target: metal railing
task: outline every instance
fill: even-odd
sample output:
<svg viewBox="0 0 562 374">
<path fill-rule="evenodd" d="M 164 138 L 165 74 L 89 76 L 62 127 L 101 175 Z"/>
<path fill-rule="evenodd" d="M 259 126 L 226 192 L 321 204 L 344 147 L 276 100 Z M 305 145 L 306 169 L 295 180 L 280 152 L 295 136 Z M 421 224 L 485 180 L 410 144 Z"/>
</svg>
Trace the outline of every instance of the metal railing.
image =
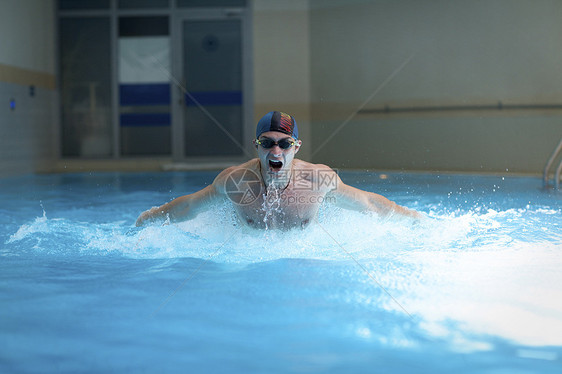
<svg viewBox="0 0 562 374">
<path fill-rule="evenodd" d="M 552 165 L 562 150 L 562 138 L 558 145 L 550 157 L 545 166 L 543 174 L 543 187 L 548 189 L 549 185 L 549 172 Z M 554 188 L 559 191 L 560 185 L 560 175 L 562 171 L 562 160 L 561 160 L 555 172 L 554 177 Z"/>
</svg>

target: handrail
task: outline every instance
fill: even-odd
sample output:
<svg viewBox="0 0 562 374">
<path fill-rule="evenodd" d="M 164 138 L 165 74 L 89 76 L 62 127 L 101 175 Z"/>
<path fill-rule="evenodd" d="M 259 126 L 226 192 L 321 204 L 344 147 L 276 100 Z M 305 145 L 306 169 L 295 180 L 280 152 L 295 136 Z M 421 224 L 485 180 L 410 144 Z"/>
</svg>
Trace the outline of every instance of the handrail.
<svg viewBox="0 0 562 374">
<path fill-rule="evenodd" d="M 498 103 L 492 104 L 458 105 L 421 106 L 404 106 L 392 107 L 388 105 L 376 108 L 365 108 L 358 111 L 359 114 L 367 115 L 368 114 L 388 114 L 411 113 L 451 112 L 466 111 L 476 112 L 479 111 L 499 111 L 520 110 L 524 111 L 541 110 L 562 110 L 562 104 L 506 104 L 500 101 L 496 102 Z"/>
<path fill-rule="evenodd" d="M 558 145 L 550 157 L 545 166 L 543 174 L 543 187 L 548 189 L 548 178 L 549 170 L 557 156 L 559 155 L 562 150 L 562 138 Z M 556 171 L 555 176 L 555 188 L 558 189 L 559 187 L 560 175 L 562 171 L 562 161 L 561 161 Z"/>
<path fill-rule="evenodd" d="M 555 176 L 555 189 L 558 190 L 559 190 L 560 184 L 560 176 L 562 169 L 562 159 L 556 171 Z"/>
</svg>

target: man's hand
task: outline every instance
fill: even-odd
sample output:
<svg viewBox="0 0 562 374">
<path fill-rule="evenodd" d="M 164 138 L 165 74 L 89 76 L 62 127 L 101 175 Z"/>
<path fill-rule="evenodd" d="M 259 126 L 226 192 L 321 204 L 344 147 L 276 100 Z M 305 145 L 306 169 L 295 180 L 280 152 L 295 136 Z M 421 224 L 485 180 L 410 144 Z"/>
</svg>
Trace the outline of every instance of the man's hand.
<svg viewBox="0 0 562 374">
<path fill-rule="evenodd" d="M 161 210 L 161 207 L 155 207 L 143 212 L 137 219 L 135 225 L 138 227 L 140 227 L 152 222 L 156 221 L 157 219 L 165 217 L 165 212 Z"/>
</svg>

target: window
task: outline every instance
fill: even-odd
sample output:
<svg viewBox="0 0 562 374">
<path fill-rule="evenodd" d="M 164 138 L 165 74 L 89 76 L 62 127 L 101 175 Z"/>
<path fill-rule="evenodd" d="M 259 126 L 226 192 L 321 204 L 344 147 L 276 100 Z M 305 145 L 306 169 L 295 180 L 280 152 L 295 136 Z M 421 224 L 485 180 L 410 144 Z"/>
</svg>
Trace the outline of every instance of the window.
<svg viewBox="0 0 562 374">
<path fill-rule="evenodd" d="M 62 107 L 62 155 L 66 157 L 78 156 L 85 157 L 106 157 L 112 155 L 112 133 L 110 41 L 110 17 L 83 18 L 61 18 L 60 23 L 61 101 Z"/>
<path fill-rule="evenodd" d="M 171 70 L 170 59 L 169 24 L 167 16 L 152 16 L 148 17 L 119 17 L 119 35 L 118 46 L 119 50 L 118 71 L 119 95 L 119 118 L 121 141 L 121 154 L 125 156 L 140 155 L 171 155 L 171 114 L 170 79 L 169 75 Z"/>
</svg>

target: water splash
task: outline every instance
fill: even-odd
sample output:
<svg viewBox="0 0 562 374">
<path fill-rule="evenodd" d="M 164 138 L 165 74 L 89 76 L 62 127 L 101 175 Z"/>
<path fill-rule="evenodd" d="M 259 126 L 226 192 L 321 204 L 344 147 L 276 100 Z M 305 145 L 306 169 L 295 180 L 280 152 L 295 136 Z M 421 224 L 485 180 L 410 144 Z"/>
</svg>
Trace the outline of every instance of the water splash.
<svg viewBox="0 0 562 374">
<path fill-rule="evenodd" d="M 279 222 L 280 220 L 283 221 L 284 212 L 281 208 L 281 195 L 283 190 L 279 188 L 272 182 L 267 188 L 263 196 L 262 210 L 264 214 L 263 220 L 266 231 L 279 226 L 284 222 Z"/>
<path fill-rule="evenodd" d="M 16 233 L 12 234 L 6 243 L 7 244 L 19 241 L 31 235 L 39 233 L 47 233 L 51 231 L 48 224 L 48 220 L 46 214 L 46 212 L 43 208 L 43 212 L 42 216 L 38 217 L 31 223 L 20 226 Z"/>
<path fill-rule="evenodd" d="M 372 215 L 342 210 L 332 206 L 323 207 L 320 212 L 318 223 L 313 223 L 306 230 L 296 229 L 287 231 L 271 230 L 278 223 L 279 194 L 267 195 L 275 197 L 264 201 L 264 210 L 269 214 L 263 219 L 268 230 L 258 230 L 242 226 L 227 206 L 218 205 L 211 210 L 201 214 L 194 220 L 176 224 L 168 224 L 143 228 L 132 228 L 127 221 L 100 223 L 83 222 L 64 218 L 48 218 L 46 213 L 23 225 L 4 243 L 15 252 L 24 248 L 42 251 L 46 253 L 103 255 L 112 254 L 135 258 L 173 258 L 190 257 L 207 259 L 221 246 L 221 251 L 213 257 L 213 261 L 227 263 L 248 263 L 268 261 L 285 258 L 332 260 L 347 260 L 348 256 L 341 250 L 340 245 L 358 259 L 389 258 L 398 258 L 414 251 L 433 252 L 467 252 L 495 250 L 499 251 L 524 245 L 552 243 L 560 244 L 562 240 L 558 211 L 542 208 L 534 209 L 512 209 L 504 211 L 434 212 L 430 211 L 426 220 L 418 224 L 395 217 L 382 219 Z M 556 219 L 553 223 L 545 223 L 545 217 Z"/>
<path fill-rule="evenodd" d="M 103 223 L 95 223 L 66 218 L 51 218 L 46 212 L 18 228 L 3 244 L 12 254 L 27 251 L 64 256 L 71 260 L 76 256 L 117 256 L 133 259 L 160 259 L 166 261 L 185 258 L 193 258 L 227 265 L 228 270 L 266 266 L 273 261 L 297 260 L 318 263 L 322 277 L 333 277 L 340 282 L 349 282 L 347 290 L 329 294 L 340 302 L 401 314 L 398 305 L 380 293 L 370 277 L 350 260 L 350 254 L 379 283 L 412 315 L 417 326 L 430 336 L 447 341 L 458 351 L 490 350 L 494 347 L 481 337 L 487 334 L 530 345 L 562 345 L 561 299 L 562 236 L 560 211 L 543 207 L 501 210 L 474 208 L 467 211 L 446 211 L 438 207 L 429 210 L 426 220 L 417 224 L 395 217 L 382 219 L 373 215 L 347 211 L 331 206 L 321 208 L 318 223 L 313 223 L 305 230 L 257 230 L 240 225 L 227 206 L 219 205 L 188 222 L 134 228 L 128 220 Z M 364 324 L 349 327 L 362 340 L 387 339 L 387 334 L 377 334 L 376 326 Z M 403 338 L 389 344 L 407 344 Z M 276 204 L 266 206 L 274 212 Z"/>
</svg>

